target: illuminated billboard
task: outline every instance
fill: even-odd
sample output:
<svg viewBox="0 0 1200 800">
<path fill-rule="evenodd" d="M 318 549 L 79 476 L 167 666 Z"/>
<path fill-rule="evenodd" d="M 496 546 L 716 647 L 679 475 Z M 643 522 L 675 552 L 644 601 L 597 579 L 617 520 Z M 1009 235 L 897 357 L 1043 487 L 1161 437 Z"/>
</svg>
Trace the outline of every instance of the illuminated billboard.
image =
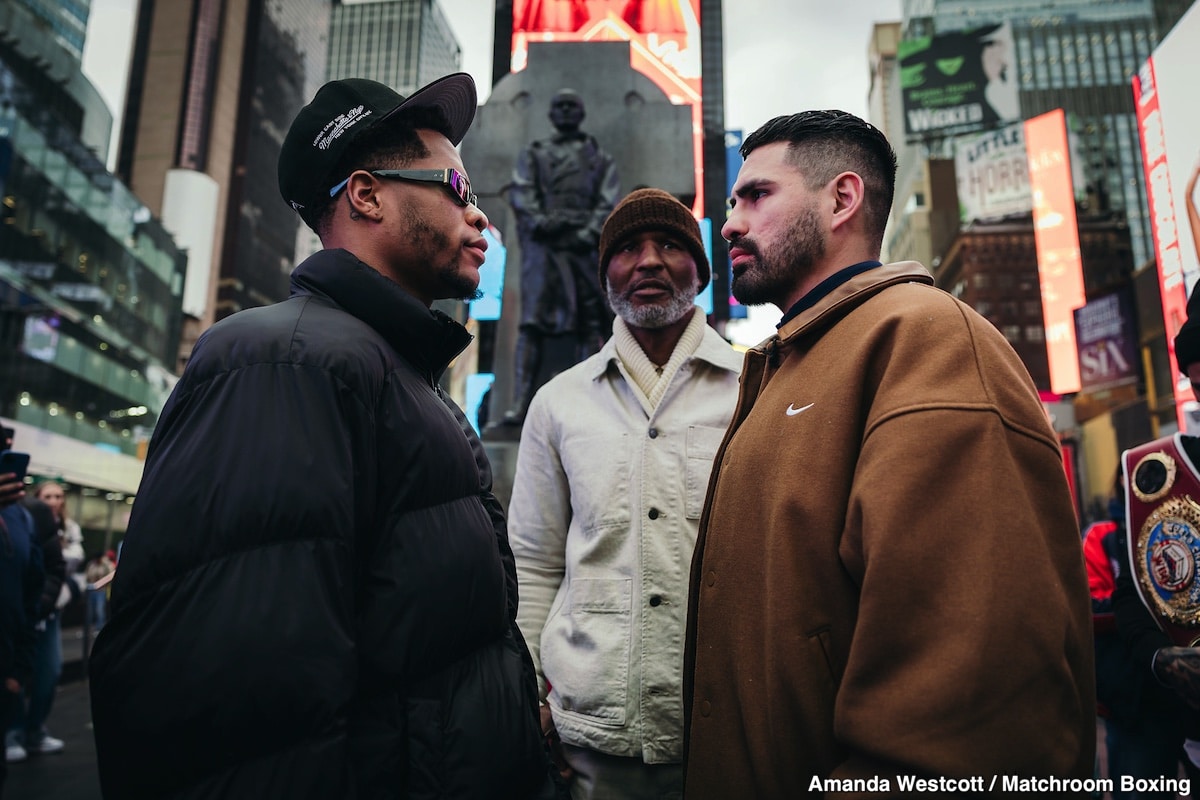
<svg viewBox="0 0 1200 800">
<path fill-rule="evenodd" d="M 1081 387 L 1083 391 L 1093 392 L 1136 383 L 1139 377 L 1139 366 L 1134 308 L 1130 294 L 1123 290 L 1096 298 L 1074 312 L 1079 352 Z"/>
<path fill-rule="evenodd" d="M 993 131 L 955 137 L 955 164 L 960 221 L 965 222 L 994 220 L 1012 215 L 1029 213 L 1033 208 L 1033 199 L 1028 180 L 1029 170 L 1023 123 L 1015 123 Z M 1072 178 L 1076 200 L 1086 199 L 1086 183 L 1083 159 L 1079 157 L 1079 138 L 1075 132 L 1076 126 L 1068 114 L 1068 140 Z"/>
<path fill-rule="evenodd" d="M 1060 108 L 1024 122 L 1024 126 L 1033 210 L 1034 231 L 1051 386 L 1052 391 L 1060 395 L 1079 391 L 1081 387 L 1080 365 L 1077 347 L 1074 311 L 1086 304 L 1071 165 L 1065 115 Z"/>
<path fill-rule="evenodd" d="M 900 41 L 898 54 L 906 136 L 909 142 L 988 129 L 1021 119 L 1018 97 L 1018 85 L 1011 24 L 1005 23 Z"/>
<path fill-rule="evenodd" d="M 1200 6 L 1192 6 L 1133 79 L 1133 85 L 1159 277 L 1160 290 L 1179 429 L 1186 430 L 1185 403 L 1193 399 L 1188 379 L 1179 374 L 1173 339 L 1186 318 L 1186 299 L 1200 276 L 1200 193 L 1197 186 L 1200 175 L 1200 108 L 1195 101 L 1195 42 L 1200 40 Z"/>
<path fill-rule="evenodd" d="M 592 0 L 573 2 L 558 0 L 514 0 L 511 70 L 518 73 L 527 65 L 529 42 L 569 42 L 624 41 L 630 43 L 631 66 L 652 80 L 675 105 L 691 105 L 693 120 L 693 155 L 696 195 L 693 211 L 703 217 L 703 132 L 701 98 L 700 0 Z"/>
<path fill-rule="evenodd" d="M 955 139 L 955 169 L 960 215 L 960 221 L 990 220 L 1031 211 L 1032 203 L 1028 180 L 1028 164 L 1022 124 L 1016 123 L 993 132 L 968 135 Z"/>
</svg>

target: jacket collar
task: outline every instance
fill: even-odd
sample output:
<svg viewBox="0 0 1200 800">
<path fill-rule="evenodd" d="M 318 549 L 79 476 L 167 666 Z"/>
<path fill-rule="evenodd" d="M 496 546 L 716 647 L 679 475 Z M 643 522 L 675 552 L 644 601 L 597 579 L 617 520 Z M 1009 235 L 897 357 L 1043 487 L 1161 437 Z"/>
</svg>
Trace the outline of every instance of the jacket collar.
<svg viewBox="0 0 1200 800">
<path fill-rule="evenodd" d="M 933 285 L 934 281 L 930 273 L 918 262 L 907 261 L 881 265 L 853 276 L 827 294 L 811 307 L 804 310 L 780 327 L 777 337 L 773 336 L 756 346 L 753 350 L 764 351 L 774 341 L 786 342 L 794 338 L 813 325 L 844 307 L 857 305 L 872 295 L 891 285 L 915 282 Z"/>
<path fill-rule="evenodd" d="M 717 368 L 726 370 L 736 374 L 740 372 L 742 364 L 742 356 L 729 345 L 711 326 L 706 324 L 703 336 L 697 349 L 693 355 L 691 360 L 702 360 Z M 615 365 L 618 360 L 614 338 L 610 337 L 595 356 L 584 362 L 587 376 L 594 381 L 605 375 L 611 365 Z M 696 313 L 705 313 L 699 307 Z"/>
<path fill-rule="evenodd" d="M 394 350 L 420 371 L 436 377 L 443 372 L 451 360 L 461 353 L 473 338 L 463 326 L 442 312 L 430 309 L 399 286 L 344 249 L 320 250 L 297 266 L 291 276 L 291 296 L 315 296 L 334 304 L 368 325 L 383 337 Z"/>
</svg>

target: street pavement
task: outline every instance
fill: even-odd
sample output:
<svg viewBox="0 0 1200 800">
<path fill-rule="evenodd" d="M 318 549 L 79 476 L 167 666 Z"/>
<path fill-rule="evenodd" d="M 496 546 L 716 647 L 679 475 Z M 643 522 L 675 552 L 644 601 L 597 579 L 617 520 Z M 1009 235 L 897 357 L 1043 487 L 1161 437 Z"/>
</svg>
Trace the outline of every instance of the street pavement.
<svg viewBox="0 0 1200 800">
<path fill-rule="evenodd" d="M 77 680 L 69 683 L 61 684 L 47 726 L 51 733 L 65 742 L 65 749 L 56 755 L 30 756 L 25 762 L 8 764 L 8 778 L 3 793 L 4 800 L 101 800 L 96 764 L 96 755 L 91 726 L 90 705 L 87 681 Z"/>
<path fill-rule="evenodd" d="M 84 653 L 81 630 L 69 628 L 63 632 L 64 648 L 64 673 L 47 727 L 53 735 L 66 741 L 62 753 L 45 756 L 31 756 L 25 762 L 10 764 L 8 780 L 3 792 L 3 800 L 102 800 L 96 765 L 96 755 L 91 723 L 89 693 L 82 660 Z M 1098 720 L 1097 733 L 1101 776 L 1107 776 L 1103 726 Z"/>
</svg>

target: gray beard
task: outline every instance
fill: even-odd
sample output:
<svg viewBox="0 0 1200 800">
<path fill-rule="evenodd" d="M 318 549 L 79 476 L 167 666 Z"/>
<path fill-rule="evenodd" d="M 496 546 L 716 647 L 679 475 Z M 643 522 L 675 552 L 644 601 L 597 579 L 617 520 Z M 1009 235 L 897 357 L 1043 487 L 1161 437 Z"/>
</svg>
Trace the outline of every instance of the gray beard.
<svg viewBox="0 0 1200 800">
<path fill-rule="evenodd" d="M 636 306 L 630 300 L 608 288 L 607 293 L 608 300 L 613 310 L 629 326 L 647 329 L 658 329 L 666 327 L 678 321 L 692 309 L 698 288 L 694 285 L 688 289 L 672 295 L 670 299 L 661 304 Z"/>
</svg>

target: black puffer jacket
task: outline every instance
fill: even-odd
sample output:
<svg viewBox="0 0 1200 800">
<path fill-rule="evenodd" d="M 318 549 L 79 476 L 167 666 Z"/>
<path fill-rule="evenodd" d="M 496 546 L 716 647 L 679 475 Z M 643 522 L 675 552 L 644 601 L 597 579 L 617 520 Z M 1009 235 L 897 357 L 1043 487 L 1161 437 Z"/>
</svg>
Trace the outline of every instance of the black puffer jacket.
<svg viewBox="0 0 1200 800">
<path fill-rule="evenodd" d="M 113 587 L 111 620 L 99 636 L 90 664 L 94 724 L 103 789 L 107 798 L 551 798 L 557 791 L 539 734 L 535 680 L 527 651 L 515 624 L 516 578 L 501 508 L 492 494 L 489 463 L 462 413 L 437 387 L 434 379 L 471 338 L 459 324 L 423 305 L 345 251 L 321 251 L 294 270 L 290 300 L 234 315 L 211 328 L 200 341 L 157 426 Z"/>
</svg>

